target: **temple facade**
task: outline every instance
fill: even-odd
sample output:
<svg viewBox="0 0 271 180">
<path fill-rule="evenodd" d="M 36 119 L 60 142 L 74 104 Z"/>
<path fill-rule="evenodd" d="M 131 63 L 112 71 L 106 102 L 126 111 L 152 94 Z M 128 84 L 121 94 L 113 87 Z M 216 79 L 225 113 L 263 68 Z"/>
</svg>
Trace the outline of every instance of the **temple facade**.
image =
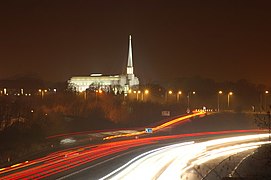
<svg viewBox="0 0 271 180">
<path fill-rule="evenodd" d="M 125 74 L 115 75 L 92 74 L 89 76 L 77 76 L 71 77 L 68 81 L 69 86 L 75 90 L 75 91 L 82 92 L 88 90 L 86 89 L 93 90 L 101 90 L 107 92 L 113 91 L 115 94 L 120 93 L 127 93 L 129 89 L 137 89 L 139 85 L 139 80 L 134 74 L 133 62 L 132 53 L 132 38 L 130 34 L 129 38 L 129 42 L 128 59 L 127 63 L 126 72 Z"/>
</svg>

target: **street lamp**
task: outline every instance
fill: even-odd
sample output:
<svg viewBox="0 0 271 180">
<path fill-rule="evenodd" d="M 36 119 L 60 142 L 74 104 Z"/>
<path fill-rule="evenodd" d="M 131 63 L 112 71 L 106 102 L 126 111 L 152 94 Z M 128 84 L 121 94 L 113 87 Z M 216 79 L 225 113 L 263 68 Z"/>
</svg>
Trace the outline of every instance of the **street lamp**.
<svg viewBox="0 0 271 180">
<path fill-rule="evenodd" d="M 97 105 L 98 99 L 98 94 L 102 94 L 103 92 L 101 89 L 97 90 L 96 88 L 95 93 L 95 102 Z M 87 99 L 87 97 L 84 98 Z M 87 91 L 86 90 L 86 92 L 87 92 Z"/>
<path fill-rule="evenodd" d="M 174 92 L 171 90 L 167 91 L 166 90 L 165 97 L 166 103 L 168 100 L 168 95 L 170 95 Z"/>
<path fill-rule="evenodd" d="M 126 96 L 129 98 L 131 98 L 130 94 L 132 93 L 132 90 L 130 89 L 129 88 L 127 93 L 124 93 L 124 101 Z"/>
<path fill-rule="evenodd" d="M 220 109 L 220 96 L 223 92 L 220 90 L 218 93 L 218 99 L 217 104 L 218 102 L 217 106 L 217 110 L 219 113 Z"/>
<path fill-rule="evenodd" d="M 136 93 L 137 97 L 136 95 L 136 98 L 138 102 L 138 97 L 141 92 L 139 89 Z"/>
<path fill-rule="evenodd" d="M 267 97 L 269 93 L 269 91 L 267 89 L 265 92 L 265 110 L 267 110 L 267 98 L 269 97 Z"/>
<path fill-rule="evenodd" d="M 43 99 L 45 93 L 47 93 L 47 92 L 46 88 L 45 90 L 39 89 L 39 91 L 41 94 L 41 98 Z"/>
<path fill-rule="evenodd" d="M 191 95 L 191 94 L 194 95 L 197 93 L 194 91 L 192 92 L 188 92 L 187 99 L 187 112 L 190 112 L 190 103 L 191 99 L 190 101 Z"/>
<path fill-rule="evenodd" d="M 144 101 L 144 97 L 146 94 L 146 97 L 149 93 L 149 91 L 150 90 L 146 89 L 145 89 L 143 94 L 142 92 L 142 101 Z"/>
<path fill-rule="evenodd" d="M 178 91 L 177 95 L 176 93 L 177 98 L 177 102 L 179 102 L 180 96 L 182 93 L 182 91 Z"/>
<path fill-rule="evenodd" d="M 228 110 L 230 106 L 230 96 L 234 95 L 233 94 L 233 92 L 229 92 L 228 95 Z"/>
<path fill-rule="evenodd" d="M 80 92 L 80 93 L 83 97 L 84 100 L 87 100 L 87 89 L 85 89 L 85 90 Z"/>
</svg>

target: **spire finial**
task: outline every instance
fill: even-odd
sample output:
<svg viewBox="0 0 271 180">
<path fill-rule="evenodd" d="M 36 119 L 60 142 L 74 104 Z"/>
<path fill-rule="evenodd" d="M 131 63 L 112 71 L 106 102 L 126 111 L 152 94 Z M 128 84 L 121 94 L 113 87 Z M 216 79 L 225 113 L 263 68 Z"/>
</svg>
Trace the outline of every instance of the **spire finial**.
<svg viewBox="0 0 271 180">
<path fill-rule="evenodd" d="M 132 37 L 133 36 L 129 35 L 129 46 L 128 55 L 127 70 L 127 74 L 133 74 L 133 68 L 132 53 Z"/>
</svg>

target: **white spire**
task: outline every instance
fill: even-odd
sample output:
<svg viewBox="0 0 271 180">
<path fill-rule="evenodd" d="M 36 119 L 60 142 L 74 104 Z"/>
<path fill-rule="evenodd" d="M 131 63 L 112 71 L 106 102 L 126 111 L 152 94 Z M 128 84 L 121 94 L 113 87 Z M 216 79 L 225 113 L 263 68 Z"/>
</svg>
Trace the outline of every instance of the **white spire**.
<svg viewBox="0 0 271 180">
<path fill-rule="evenodd" d="M 132 38 L 130 34 L 129 36 L 129 48 L 128 55 L 127 70 L 127 74 L 133 74 L 133 68 L 132 53 Z"/>
<path fill-rule="evenodd" d="M 133 67 L 132 56 L 132 38 L 130 34 L 129 36 L 129 48 L 128 57 L 128 61 L 127 66 L 129 67 Z"/>
</svg>

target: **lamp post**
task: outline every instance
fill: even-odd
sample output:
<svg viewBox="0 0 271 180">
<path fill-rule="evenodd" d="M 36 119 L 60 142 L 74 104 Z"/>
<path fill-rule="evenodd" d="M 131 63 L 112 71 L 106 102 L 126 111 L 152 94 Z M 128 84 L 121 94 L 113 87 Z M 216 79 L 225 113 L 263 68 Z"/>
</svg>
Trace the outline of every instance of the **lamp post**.
<svg viewBox="0 0 271 180">
<path fill-rule="evenodd" d="M 134 90 L 133 93 L 135 95 L 133 95 L 133 99 L 137 99 L 135 98 L 134 97 L 138 97 L 136 96 L 137 92 L 137 91 Z"/>
<path fill-rule="evenodd" d="M 230 106 L 230 96 L 234 95 L 233 94 L 233 92 L 229 92 L 227 98 L 228 96 L 228 110 Z"/>
<path fill-rule="evenodd" d="M 142 101 L 144 101 L 144 97 L 146 94 L 146 97 L 149 93 L 149 90 L 146 89 L 146 91 L 145 89 L 143 94 L 142 92 Z M 146 98 L 145 97 L 145 99 L 146 99 Z"/>
<path fill-rule="evenodd" d="M 188 92 L 187 99 L 187 112 L 190 112 L 190 102 L 191 104 L 190 100 L 191 101 L 190 97 L 191 99 L 191 94 L 194 95 L 197 93 L 194 91 L 192 92 Z"/>
<path fill-rule="evenodd" d="M 84 92 L 84 99 L 87 100 L 87 88 Z"/>
<path fill-rule="evenodd" d="M 124 94 L 124 100 L 126 99 L 126 95 L 129 100 L 131 97 L 132 90 L 130 88 L 126 94 Z"/>
<path fill-rule="evenodd" d="M 168 100 L 168 95 L 170 95 L 174 92 L 171 90 L 167 91 L 166 90 L 165 97 L 166 103 Z"/>
<path fill-rule="evenodd" d="M 182 94 L 182 91 L 178 91 L 176 95 L 177 101 L 178 103 L 180 99 L 180 95 Z"/>
<path fill-rule="evenodd" d="M 267 89 L 265 92 L 265 97 L 264 95 L 265 101 L 265 106 L 264 107 L 266 111 L 267 109 L 267 102 L 268 98 L 267 100 L 269 93 L 269 91 Z"/>
<path fill-rule="evenodd" d="M 136 93 L 137 97 L 136 95 L 136 98 L 138 102 L 139 95 L 141 92 L 139 89 Z"/>
<path fill-rule="evenodd" d="M 41 97 L 43 100 L 44 95 L 47 91 L 45 88 L 45 90 L 39 89 L 39 92 L 41 93 Z"/>
<path fill-rule="evenodd" d="M 98 101 L 98 95 L 103 93 L 103 92 L 100 88 L 99 90 L 95 90 L 95 101 L 96 105 Z"/>
<path fill-rule="evenodd" d="M 217 110 L 219 113 L 220 109 L 220 95 L 224 92 L 220 91 L 218 92 L 217 105 Z"/>
</svg>

